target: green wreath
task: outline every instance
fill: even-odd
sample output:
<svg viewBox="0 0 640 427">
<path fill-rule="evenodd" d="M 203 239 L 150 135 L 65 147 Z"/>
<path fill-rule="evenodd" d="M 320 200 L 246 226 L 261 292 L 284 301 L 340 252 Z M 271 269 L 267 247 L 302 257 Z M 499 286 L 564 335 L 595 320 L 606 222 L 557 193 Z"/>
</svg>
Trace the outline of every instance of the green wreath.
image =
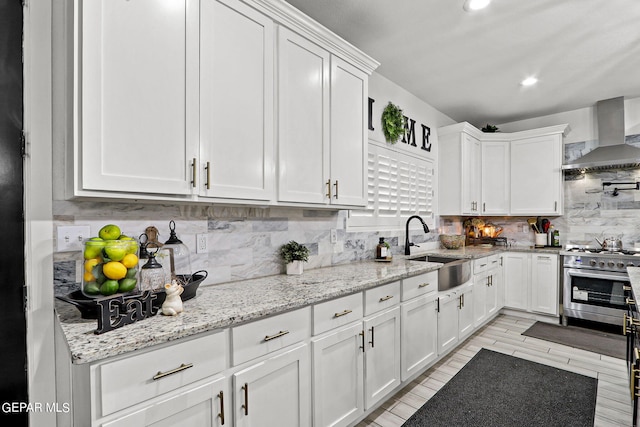
<svg viewBox="0 0 640 427">
<path fill-rule="evenodd" d="M 397 106 L 390 102 L 384 109 L 382 115 L 382 122 L 383 132 L 388 143 L 395 144 L 405 131 L 405 121 L 403 111 Z"/>
</svg>

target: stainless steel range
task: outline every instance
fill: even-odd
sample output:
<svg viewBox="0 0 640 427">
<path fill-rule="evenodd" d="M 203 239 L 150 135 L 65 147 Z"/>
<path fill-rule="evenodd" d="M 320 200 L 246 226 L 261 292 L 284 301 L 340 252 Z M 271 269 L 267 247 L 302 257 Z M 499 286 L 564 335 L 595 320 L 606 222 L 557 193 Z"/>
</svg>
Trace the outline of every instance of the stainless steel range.
<svg viewBox="0 0 640 427">
<path fill-rule="evenodd" d="M 586 246 L 574 247 L 569 246 L 562 253 L 563 261 L 563 325 L 568 324 L 569 318 L 583 319 L 617 325 L 622 325 L 624 316 L 626 312 L 625 291 L 630 285 L 629 278 L 626 270 L 628 266 L 640 266 L 640 251 L 608 250 Z"/>
</svg>

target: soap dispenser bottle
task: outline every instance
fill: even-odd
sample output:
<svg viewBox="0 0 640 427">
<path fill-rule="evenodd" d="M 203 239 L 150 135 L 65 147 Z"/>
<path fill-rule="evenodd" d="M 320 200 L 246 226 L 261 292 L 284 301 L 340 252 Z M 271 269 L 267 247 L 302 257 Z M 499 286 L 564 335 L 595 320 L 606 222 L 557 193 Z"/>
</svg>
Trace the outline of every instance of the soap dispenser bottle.
<svg viewBox="0 0 640 427">
<path fill-rule="evenodd" d="M 380 237 L 379 242 L 376 248 L 376 259 L 386 259 L 390 258 L 389 245 L 384 241 L 384 237 Z"/>
</svg>

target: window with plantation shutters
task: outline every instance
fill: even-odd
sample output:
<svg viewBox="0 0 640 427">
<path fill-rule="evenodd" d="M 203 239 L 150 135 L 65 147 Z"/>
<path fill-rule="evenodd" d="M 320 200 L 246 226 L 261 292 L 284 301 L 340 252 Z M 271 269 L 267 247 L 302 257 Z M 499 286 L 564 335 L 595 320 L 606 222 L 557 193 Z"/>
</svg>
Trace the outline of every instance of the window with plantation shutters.
<svg viewBox="0 0 640 427">
<path fill-rule="evenodd" d="M 349 227 L 360 228 L 383 228 L 387 229 L 404 227 L 404 222 L 410 215 L 420 215 L 430 226 L 434 225 L 435 172 L 433 160 L 423 157 L 402 152 L 393 146 L 386 146 L 370 143 L 368 155 L 368 200 L 366 209 L 350 211 L 349 220 Z"/>
</svg>

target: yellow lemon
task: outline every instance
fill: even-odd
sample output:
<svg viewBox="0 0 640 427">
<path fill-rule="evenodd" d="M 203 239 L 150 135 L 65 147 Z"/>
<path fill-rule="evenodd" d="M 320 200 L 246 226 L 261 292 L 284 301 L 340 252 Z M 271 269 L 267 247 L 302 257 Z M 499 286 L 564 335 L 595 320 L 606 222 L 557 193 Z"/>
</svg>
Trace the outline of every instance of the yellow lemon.
<svg viewBox="0 0 640 427">
<path fill-rule="evenodd" d="M 84 275 L 84 282 L 86 283 L 95 281 L 96 279 L 91 272 L 85 272 Z"/>
<path fill-rule="evenodd" d="M 100 259 L 98 258 L 92 258 L 94 259 L 90 259 L 85 262 L 84 267 L 86 272 L 92 272 L 92 270 L 100 261 Z"/>
<path fill-rule="evenodd" d="M 125 277 L 127 273 L 127 268 L 121 263 L 116 261 L 112 261 L 103 265 L 103 272 L 106 277 L 113 280 L 117 280 L 121 279 Z"/>
<path fill-rule="evenodd" d="M 121 262 L 127 269 L 133 268 L 133 267 L 137 266 L 138 262 L 138 257 L 134 254 L 130 253 L 126 255 L 125 255 Z"/>
</svg>

